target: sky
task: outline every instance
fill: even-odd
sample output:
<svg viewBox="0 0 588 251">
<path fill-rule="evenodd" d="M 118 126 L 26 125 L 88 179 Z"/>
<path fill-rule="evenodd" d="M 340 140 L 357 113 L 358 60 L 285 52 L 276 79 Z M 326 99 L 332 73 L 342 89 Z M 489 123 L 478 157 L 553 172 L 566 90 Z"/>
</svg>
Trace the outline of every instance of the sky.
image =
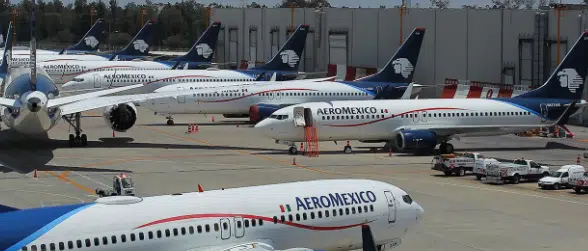
<svg viewBox="0 0 588 251">
<path fill-rule="evenodd" d="M 360 5 L 365 8 L 371 7 L 376 8 L 383 5 L 390 7 L 401 4 L 402 0 L 329 0 L 330 4 L 335 7 L 347 6 L 348 7 L 357 7 Z M 450 0 L 450 7 L 455 8 L 461 8 L 461 6 L 466 4 L 482 6 L 490 5 L 492 1 L 490 0 Z M 238 6 L 241 2 L 241 0 L 200 0 L 199 2 L 206 4 L 213 2 Z M 273 7 L 282 0 L 245 0 L 249 3 L 254 1 L 260 4 L 264 4 Z M 412 3 L 413 8 L 418 3 L 420 7 L 430 7 L 430 0 L 405 0 Z M 562 3 L 579 3 L 583 0 L 562 0 Z M 133 0 L 119 0 L 122 5 Z M 155 0 L 152 2 L 160 2 L 167 3 L 167 0 Z M 144 1 L 139 0 L 134 2 L 138 4 Z M 170 2 L 175 2 L 179 0 L 169 0 Z"/>
</svg>

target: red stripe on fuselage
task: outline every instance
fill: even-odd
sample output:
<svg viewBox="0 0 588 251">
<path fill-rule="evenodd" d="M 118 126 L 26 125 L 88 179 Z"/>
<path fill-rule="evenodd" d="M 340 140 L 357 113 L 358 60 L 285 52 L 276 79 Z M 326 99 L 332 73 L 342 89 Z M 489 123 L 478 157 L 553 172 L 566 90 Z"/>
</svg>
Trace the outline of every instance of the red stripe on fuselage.
<svg viewBox="0 0 588 251">
<path fill-rule="evenodd" d="M 138 229 L 155 225 L 168 223 L 172 222 L 192 219 L 213 218 L 240 217 L 247 219 L 257 220 L 260 219 L 264 221 L 273 223 L 273 218 L 262 216 L 253 215 L 247 214 L 214 214 L 197 214 L 185 215 L 167 218 L 155 221 L 139 226 L 134 229 Z M 373 222 L 374 220 L 368 222 L 364 222 L 356 224 L 340 226 L 310 226 L 288 221 L 282 221 L 278 219 L 278 223 L 294 227 L 311 230 L 322 231 L 326 231 L 341 230 L 354 227 L 359 226 Z"/>
<path fill-rule="evenodd" d="M 144 85 L 147 85 L 155 82 L 159 82 L 164 80 L 173 79 L 190 78 L 194 77 L 195 78 L 214 78 L 216 77 L 201 75 L 187 75 L 185 76 L 178 76 L 170 77 L 159 79 L 145 83 Z"/>
<path fill-rule="evenodd" d="M 361 126 L 375 123 L 393 118 L 411 113 L 414 113 L 422 111 L 443 110 L 466 110 L 468 109 L 454 108 L 447 108 L 441 107 L 443 108 L 426 108 L 408 111 L 403 113 L 395 114 L 392 115 L 388 117 L 386 117 L 379 119 L 361 123 L 356 124 L 336 125 L 328 125 L 326 126 L 335 127 L 350 127 Z M 328 115 L 331 116 L 333 115 Z"/>
<path fill-rule="evenodd" d="M 286 88 L 284 89 L 278 89 L 265 91 L 254 93 L 249 94 L 244 96 L 228 99 L 222 100 L 197 100 L 197 102 L 205 103 L 209 103 L 226 102 L 237 100 L 241 99 L 260 94 L 273 92 L 288 91 L 317 91 L 312 89 L 298 88 Z"/>
</svg>

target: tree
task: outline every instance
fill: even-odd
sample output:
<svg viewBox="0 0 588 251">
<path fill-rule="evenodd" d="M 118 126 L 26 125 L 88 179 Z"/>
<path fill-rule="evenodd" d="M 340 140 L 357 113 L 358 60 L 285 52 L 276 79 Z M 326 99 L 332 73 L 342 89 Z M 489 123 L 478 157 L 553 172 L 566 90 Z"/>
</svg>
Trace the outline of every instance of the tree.
<svg viewBox="0 0 588 251">
<path fill-rule="evenodd" d="M 444 9 L 448 8 L 449 4 L 450 4 L 450 0 L 430 0 L 431 4 L 431 7 L 436 7 L 440 9 Z"/>
<path fill-rule="evenodd" d="M 492 4 L 493 4 L 492 8 L 495 9 L 518 9 L 523 8 L 528 9 L 532 9 L 535 4 L 536 0 L 492 0 Z"/>
<path fill-rule="evenodd" d="M 282 3 L 276 5 L 277 8 L 289 8 L 293 6 L 293 7 L 298 8 L 319 8 L 323 7 L 327 8 L 332 7 L 328 1 L 329 0 L 282 0 Z"/>
<path fill-rule="evenodd" d="M 462 9 L 477 9 L 480 8 L 476 5 L 462 5 Z"/>
<path fill-rule="evenodd" d="M 265 5 L 261 5 L 256 2 L 252 2 L 251 4 L 247 5 L 247 8 L 266 8 L 268 7 L 264 4 Z"/>
</svg>

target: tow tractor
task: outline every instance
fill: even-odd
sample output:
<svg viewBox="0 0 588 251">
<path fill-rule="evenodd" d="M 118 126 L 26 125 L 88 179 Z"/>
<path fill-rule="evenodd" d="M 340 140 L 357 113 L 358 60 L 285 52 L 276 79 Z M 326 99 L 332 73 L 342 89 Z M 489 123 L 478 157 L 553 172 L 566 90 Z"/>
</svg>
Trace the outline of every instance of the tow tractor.
<svg viewBox="0 0 588 251">
<path fill-rule="evenodd" d="M 134 184 L 132 180 L 128 175 L 124 174 L 120 174 L 113 177 L 113 185 L 111 189 L 103 189 L 97 188 L 95 191 L 96 194 L 101 197 L 118 196 L 134 196 L 135 194 Z"/>
</svg>

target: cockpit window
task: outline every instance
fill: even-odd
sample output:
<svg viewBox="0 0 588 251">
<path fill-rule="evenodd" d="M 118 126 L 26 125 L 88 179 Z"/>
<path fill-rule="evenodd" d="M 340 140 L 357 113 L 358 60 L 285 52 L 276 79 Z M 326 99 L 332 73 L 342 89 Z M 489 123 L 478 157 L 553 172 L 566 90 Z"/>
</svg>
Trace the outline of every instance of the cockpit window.
<svg viewBox="0 0 588 251">
<path fill-rule="evenodd" d="M 410 204 L 413 202 L 412 198 L 407 194 L 408 195 L 403 195 L 402 198 L 405 203 Z"/>
<path fill-rule="evenodd" d="M 270 115 L 269 118 L 276 119 L 278 115 Z"/>
<path fill-rule="evenodd" d="M 75 77 L 74 79 L 73 77 L 73 81 L 78 82 L 82 82 L 85 80 L 83 78 L 79 78 Z"/>
<path fill-rule="evenodd" d="M 284 120 L 288 118 L 290 116 L 286 115 L 270 115 L 269 118 L 280 120 Z"/>
</svg>

